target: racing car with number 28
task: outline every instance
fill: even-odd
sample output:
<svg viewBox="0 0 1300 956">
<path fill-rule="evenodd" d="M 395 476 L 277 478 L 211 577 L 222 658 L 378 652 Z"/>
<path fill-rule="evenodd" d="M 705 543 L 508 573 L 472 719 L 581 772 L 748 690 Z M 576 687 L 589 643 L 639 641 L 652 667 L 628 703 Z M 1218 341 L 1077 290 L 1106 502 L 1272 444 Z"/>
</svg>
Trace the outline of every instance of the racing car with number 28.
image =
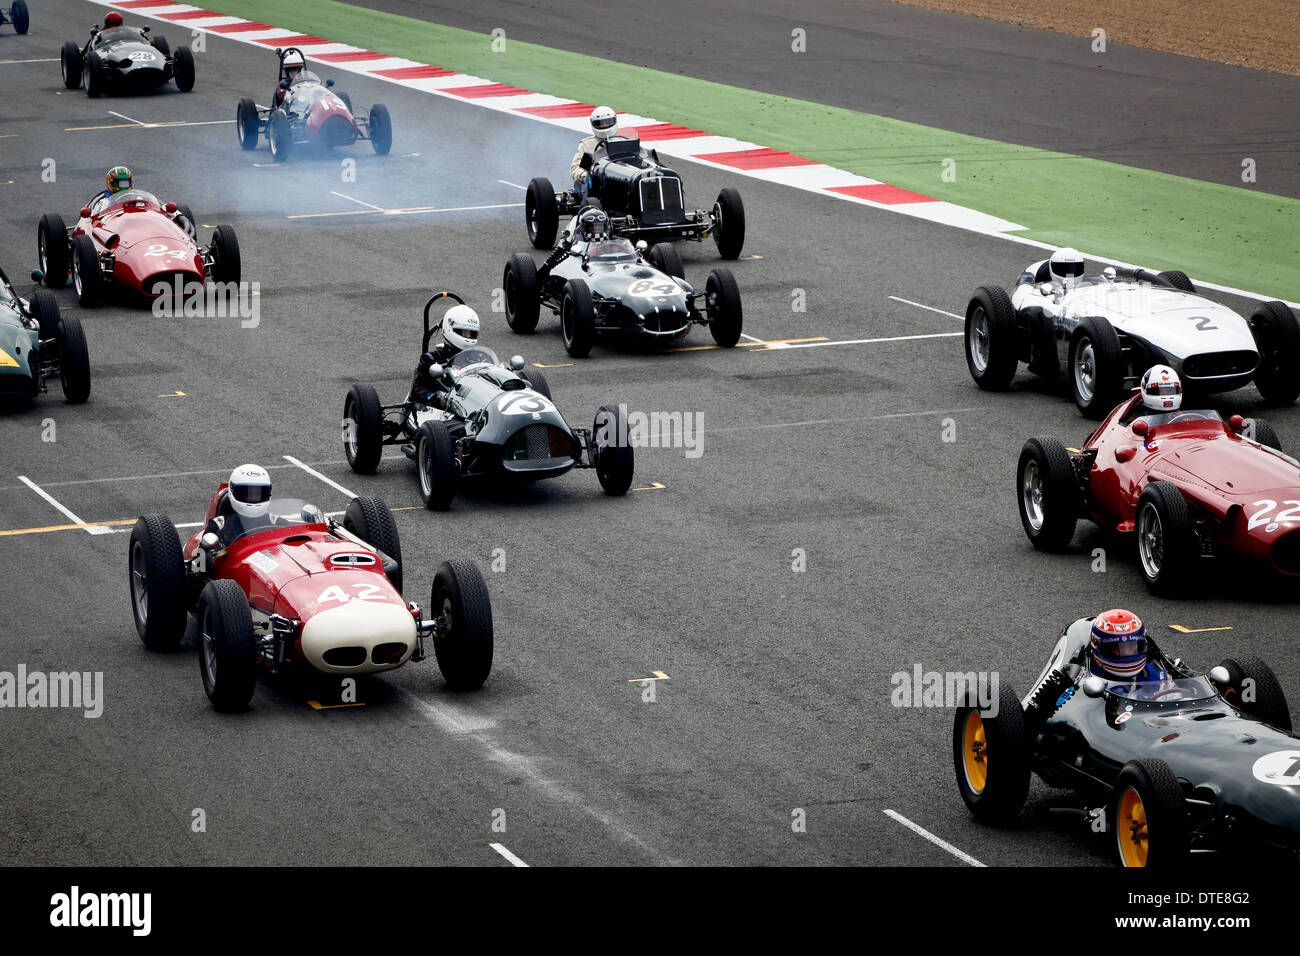
<svg viewBox="0 0 1300 956">
<path fill-rule="evenodd" d="M 111 12 L 106 15 L 104 28 L 94 27 L 86 44 L 80 48 L 74 41 L 64 42 L 60 57 L 63 84 L 68 89 L 84 88 L 89 97 L 94 98 L 110 92 L 140 93 L 154 90 L 173 80 L 180 92 L 189 92 L 195 84 L 195 60 L 189 46 L 179 46 L 173 53 L 165 36 L 150 36 L 149 26 L 124 27 L 120 13 Z"/>
</svg>

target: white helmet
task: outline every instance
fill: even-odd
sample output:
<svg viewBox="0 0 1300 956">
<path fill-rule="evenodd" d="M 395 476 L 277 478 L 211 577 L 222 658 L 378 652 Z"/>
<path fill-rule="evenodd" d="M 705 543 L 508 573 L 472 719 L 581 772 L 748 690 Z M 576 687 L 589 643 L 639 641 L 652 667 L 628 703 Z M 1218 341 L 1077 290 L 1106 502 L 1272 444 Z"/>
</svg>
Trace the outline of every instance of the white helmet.
<svg viewBox="0 0 1300 956">
<path fill-rule="evenodd" d="M 246 464 L 238 467 L 231 474 L 228 485 L 228 492 L 233 509 L 239 515 L 245 518 L 261 517 L 267 513 L 271 496 L 272 484 L 269 474 L 263 467 L 253 464 Z"/>
<path fill-rule="evenodd" d="M 297 50 L 292 50 L 284 55 L 281 62 L 282 66 L 287 73 L 294 70 L 300 70 L 306 65 L 303 56 Z"/>
<path fill-rule="evenodd" d="M 1141 390 L 1144 406 L 1153 412 L 1170 412 L 1178 410 L 1182 403 L 1182 388 L 1180 378 L 1172 368 L 1164 365 L 1157 365 L 1149 369 L 1144 375 L 1141 382 Z"/>
<path fill-rule="evenodd" d="M 1054 279 L 1063 281 L 1072 278 L 1077 278 L 1083 275 L 1085 270 L 1085 264 L 1084 259 L 1078 251 L 1072 248 L 1067 247 L 1056 250 L 1050 258 L 1049 263 L 1050 272 Z"/>
<path fill-rule="evenodd" d="M 442 321 L 442 331 L 444 339 L 450 344 L 459 349 L 465 349 L 475 346 L 479 337 L 480 321 L 475 311 L 467 305 L 458 304 L 447 311 Z"/>
<path fill-rule="evenodd" d="M 601 139 L 610 139 L 617 131 L 617 119 L 615 111 L 611 108 L 606 106 L 599 106 L 593 110 L 589 117 L 589 122 L 594 135 Z"/>
</svg>

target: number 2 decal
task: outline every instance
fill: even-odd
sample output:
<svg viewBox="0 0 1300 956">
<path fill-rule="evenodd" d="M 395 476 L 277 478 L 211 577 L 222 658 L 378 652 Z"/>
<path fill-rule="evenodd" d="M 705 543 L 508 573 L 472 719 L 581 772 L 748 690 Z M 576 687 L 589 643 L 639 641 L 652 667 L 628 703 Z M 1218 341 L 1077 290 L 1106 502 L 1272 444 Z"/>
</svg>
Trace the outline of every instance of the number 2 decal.
<svg viewBox="0 0 1300 956">
<path fill-rule="evenodd" d="M 386 599 L 377 585 L 366 583 L 357 583 L 349 586 L 357 592 L 355 599 L 366 601 L 382 601 Z M 317 597 L 316 603 L 321 604 L 332 602 L 346 603 L 351 599 L 339 585 L 333 585 L 328 588 Z"/>
<path fill-rule="evenodd" d="M 1212 324 L 1210 317 L 1204 317 L 1188 316 L 1188 320 L 1196 323 L 1195 331 L 1213 331 L 1218 329 L 1218 326 Z"/>
<path fill-rule="evenodd" d="M 1278 507 L 1278 502 L 1267 499 L 1263 499 L 1253 502 L 1252 507 L 1259 509 L 1249 518 L 1247 530 L 1252 530 L 1261 525 L 1273 523 L 1281 524 L 1285 523 L 1300 522 L 1300 500 L 1287 500 L 1280 503 L 1288 507 L 1271 517 L 1272 512 Z"/>
</svg>

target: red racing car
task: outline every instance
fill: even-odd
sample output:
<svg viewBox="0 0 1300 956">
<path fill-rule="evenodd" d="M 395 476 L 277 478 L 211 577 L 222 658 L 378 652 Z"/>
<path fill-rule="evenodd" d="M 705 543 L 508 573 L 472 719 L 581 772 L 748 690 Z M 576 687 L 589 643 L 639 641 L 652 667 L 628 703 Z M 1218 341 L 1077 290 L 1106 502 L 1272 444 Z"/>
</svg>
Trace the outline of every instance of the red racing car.
<svg viewBox="0 0 1300 956">
<path fill-rule="evenodd" d="M 1017 495 L 1023 527 L 1034 547 L 1046 551 L 1065 551 L 1072 539 L 1078 518 L 1087 517 L 1105 529 L 1136 535 L 1142 574 L 1151 592 L 1172 597 L 1192 592 L 1206 559 L 1225 554 L 1262 562 L 1293 583 L 1300 579 L 1300 462 L 1282 453 L 1276 431 L 1266 422 L 1234 415 L 1225 422 L 1217 411 L 1175 408 L 1168 412 L 1152 412 L 1140 391 L 1114 409 L 1078 451 L 1052 438 L 1030 438 L 1022 448 L 1017 471 Z"/>
<path fill-rule="evenodd" d="M 264 501 L 252 516 L 238 512 L 228 483 L 222 483 L 210 503 L 204 527 L 182 547 L 174 524 L 163 514 L 142 515 L 132 529 L 129 552 L 130 590 L 136 628 L 149 650 L 174 650 L 185 636 L 188 612 L 196 615 L 201 677 L 207 694 L 217 711 L 239 711 L 249 706 L 258 672 L 317 672 L 342 678 L 391 670 L 426 657 L 427 639 L 452 690 L 476 690 L 485 682 L 492 664 L 493 628 L 488 590 L 476 566 L 456 559 L 441 564 L 431 588 L 431 618 L 425 620 L 418 605 L 403 600 L 400 540 L 389 509 L 378 497 L 359 497 L 350 501 L 341 524 L 300 498 L 271 498 L 268 477 Z M 245 465 L 240 471 L 265 472 Z"/>
<path fill-rule="evenodd" d="M 148 191 L 132 188 L 110 194 L 102 192 L 80 210 L 75 228 L 68 229 L 59 213 L 45 214 L 38 225 L 38 253 L 46 284 L 56 289 L 65 286 L 70 275 L 83 307 L 97 306 L 111 287 L 150 299 L 188 289 L 209 279 L 223 283 L 239 283 L 241 275 L 240 250 L 232 225 L 217 225 L 207 246 L 198 245 L 196 221 L 189 207 L 171 202 L 162 203 Z"/>
</svg>

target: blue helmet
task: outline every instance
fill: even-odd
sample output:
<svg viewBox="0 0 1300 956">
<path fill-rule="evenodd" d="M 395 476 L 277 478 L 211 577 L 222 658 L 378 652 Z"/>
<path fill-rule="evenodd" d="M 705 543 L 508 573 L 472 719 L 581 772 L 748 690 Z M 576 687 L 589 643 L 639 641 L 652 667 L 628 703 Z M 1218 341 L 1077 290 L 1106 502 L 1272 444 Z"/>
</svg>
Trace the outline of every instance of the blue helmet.
<svg viewBox="0 0 1300 956">
<path fill-rule="evenodd" d="M 1143 623 L 1133 612 L 1121 609 L 1113 609 L 1100 613 L 1093 621 L 1090 644 L 1094 661 L 1107 675 L 1119 679 L 1131 679 L 1142 673 L 1147 664 L 1147 641 Z"/>
</svg>

